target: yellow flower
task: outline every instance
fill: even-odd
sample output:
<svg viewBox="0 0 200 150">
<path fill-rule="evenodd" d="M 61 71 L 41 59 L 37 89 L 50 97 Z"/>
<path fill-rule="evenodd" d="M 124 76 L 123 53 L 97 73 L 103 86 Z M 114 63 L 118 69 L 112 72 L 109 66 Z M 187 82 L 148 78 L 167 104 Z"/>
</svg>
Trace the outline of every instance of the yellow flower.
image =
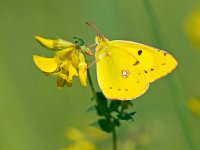
<svg viewBox="0 0 200 150">
<path fill-rule="evenodd" d="M 82 132 L 75 128 L 69 128 L 65 134 L 65 137 L 70 140 L 73 141 L 78 141 L 84 138 L 84 135 L 81 133 Z"/>
<path fill-rule="evenodd" d="M 50 58 L 40 56 L 36 55 L 33 55 L 33 58 L 34 62 L 39 69 L 43 72 L 48 75 L 52 75 L 57 77 L 57 87 L 60 88 L 64 87 L 66 84 L 68 87 L 72 86 L 72 83 L 74 76 L 79 76 L 80 82 L 83 87 L 87 86 L 86 80 L 87 82 L 87 63 L 85 62 L 85 58 L 81 50 L 81 47 L 71 43 L 72 42 L 65 41 L 61 39 L 55 40 L 45 39 L 41 37 L 37 36 L 35 36 L 35 37 L 39 43 L 40 42 L 44 47 L 55 50 L 56 51 L 54 57 Z"/>
<path fill-rule="evenodd" d="M 190 111 L 194 114 L 200 117 L 200 99 L 194 98 L 194 97 L 190 99 L 189 100 L 187 104 Z"/>
<path fill-rule="evenodd" d="M 61 150 L 96 150 L 96 147 L 95 146 L 82 132 L 75 128 L 70 128 L 66 133 L 67 140 L 68 139 L 73 141 L 73 143 L 67 147 Z"/>
<path fill-rule="evenodd" d="M 189 37 L 194 44 L 200 48 L 200 11 L 195 11 L 192 13 L 193 14 L 189 16 L 186 21 L 186 30 L 188 34 Z"/>
</svg>

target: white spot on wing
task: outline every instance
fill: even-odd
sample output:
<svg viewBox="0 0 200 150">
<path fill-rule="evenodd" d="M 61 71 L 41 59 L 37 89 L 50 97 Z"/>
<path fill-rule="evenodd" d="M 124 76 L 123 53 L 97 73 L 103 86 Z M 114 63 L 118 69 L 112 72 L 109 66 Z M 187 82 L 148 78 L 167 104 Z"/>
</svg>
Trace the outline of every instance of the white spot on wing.
<svg viewBox="0 0 200 150">
<path fill-rule="evenodd" d="M 121 74 L 123 78 L 127 78 L 129 76 L 130 72 L 127 70 L 122 70 Z"/>
</svg>

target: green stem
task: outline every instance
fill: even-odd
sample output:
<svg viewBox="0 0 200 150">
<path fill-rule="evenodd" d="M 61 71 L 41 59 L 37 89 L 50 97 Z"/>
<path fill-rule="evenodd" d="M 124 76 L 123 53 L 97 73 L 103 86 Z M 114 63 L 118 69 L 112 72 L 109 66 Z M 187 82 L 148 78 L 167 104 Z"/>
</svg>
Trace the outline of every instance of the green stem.
<svg viewBox="0 0 200 150">
<path fill-rule="evenodd" d="M 184 112 L 184 108 L 182 106 L 183 104 L 179 101 L 184 99 L 184 94 L 181 90 L 180 82 L 178 76 L 176 72 L 175 73 L 175 78 L 170 82 L 168 84 L 170 87 L 171 93 L 173 94 L 174 100 L 174 105 L 176 106 L 177 114 L 180 120 L 180 124 L 182 125 L 183 132 L 185 135 L 186 141 L 187 139 L 189 149 L 194 150 L 196 150 L 195 144 L 192 140 L 193 135 L 187 130 L 189 126 L 187 121 L 188 117 L 187 117 L 188 115 Z M 144 6 L 146 11 L 147 16 L 148 16 L 152 32 L 154 33 L 154 37 L 157 45 L 158 46 L 161 48 L 164 48 L 164 45 L 162 40 L 161 29 L 158 22 L 156 14 L 150 1 L 151 0 L 142 0 Z M 172 88 L 173 87 L 175 88 Z"/>
<path fill-rule="evenodd" d="M 150 24 L 152 30 L 153 36 L 155 39 L 155 41 L 157 45 L 159 48 L 163 48 L 164 44 L 163 45 L 162 40 L 161 36 L 162 37 L 160 28 L 158 20 L 156 16 L 156 14 L 151 4 L 150 0 L 142 0 L 143 2 L 144 8 L 145 6 L 146 13 L 148 16 Z"/>
<path fill-rule="evenodd" d="M 113 127 L 112 135 L 113 141 L 113 150 L 117 150 L 117 138 L 116 129 L 114 125 Z"/>
<path fill-rule="evenodd" d="M 93 94 L 95 100 L 97 104 L 98 104 L 97 98 L 98 99 L 97 95 L 95 91 L 95 88 L 94 88 L 91 76 L 89 69 L 87 69 L 87 74 L 90 87 Z M 113 143 L 113 150 L 117 150 L 117 136 L 115 126 L 113 125 L 112 135 L 113 139 L 112 137 Z"/>
<path fill-rule="evenodd" d="M 95 88 L 94 88 L 92 80 L 89 69 L 87 69 L 87 74 L 90 87 L 94 97 L 94 98 L 97 103 L 97 97 L 98 99 L 96 92 L 95 93 Z"/>
</svg>

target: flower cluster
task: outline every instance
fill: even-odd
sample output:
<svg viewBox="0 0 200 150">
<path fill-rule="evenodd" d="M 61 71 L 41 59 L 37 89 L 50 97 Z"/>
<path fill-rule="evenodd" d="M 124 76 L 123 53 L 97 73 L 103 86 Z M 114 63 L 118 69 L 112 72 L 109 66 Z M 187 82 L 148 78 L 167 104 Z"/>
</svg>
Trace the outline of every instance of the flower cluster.
<svg viewBox="0 0 200 150">
<path fill-rule="evenodd" d="M 91 53 L 90 49 L 85 46 L 84 47 L 82 42 L 79 46 L 76 42 L 75 44 L 61 39 L 52 40 L 43 38 L 39 36 L 35 36 L 35 39 L 43 46 L 49 49 L 54 50 L 55 54 L 53 57 L 49 58 L 41 56 L 35 55 L 33 55 L 33 59 L 36 66 L 43 72 L 47 75 L 52 75 L 56 77 L 57 77 L 57 87 L 60 88 L 64 87 L 66 84 L 68 87 L 72 86 L 73 77 L 75 76 L 79 77 L 80 82 L 83 87 L 87 87 L 87 62 L 86 64 L 84 53 L 91 55 Z"/>
</svg>

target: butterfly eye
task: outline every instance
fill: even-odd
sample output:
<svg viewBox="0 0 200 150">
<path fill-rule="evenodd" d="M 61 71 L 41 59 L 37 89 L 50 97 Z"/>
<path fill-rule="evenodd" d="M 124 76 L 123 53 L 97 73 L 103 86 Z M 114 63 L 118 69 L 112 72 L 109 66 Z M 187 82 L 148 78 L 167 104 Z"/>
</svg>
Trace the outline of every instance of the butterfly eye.
<svg viewBox="0 0 200 150">
<path fill-rule="evenodd" d="M 95 42 L 98 44 L 102 42 L 103 40 L 104 39 L 100 36 L 96 36 L 95 38 Z"/>
<path fill-rule="evenodd" d="M 84 41 L 80 38 L 76 37 L 73 37 L 74 41 L 74 43 L 78 46 L 83 46 L 84 45 Z"/>
</svg>

